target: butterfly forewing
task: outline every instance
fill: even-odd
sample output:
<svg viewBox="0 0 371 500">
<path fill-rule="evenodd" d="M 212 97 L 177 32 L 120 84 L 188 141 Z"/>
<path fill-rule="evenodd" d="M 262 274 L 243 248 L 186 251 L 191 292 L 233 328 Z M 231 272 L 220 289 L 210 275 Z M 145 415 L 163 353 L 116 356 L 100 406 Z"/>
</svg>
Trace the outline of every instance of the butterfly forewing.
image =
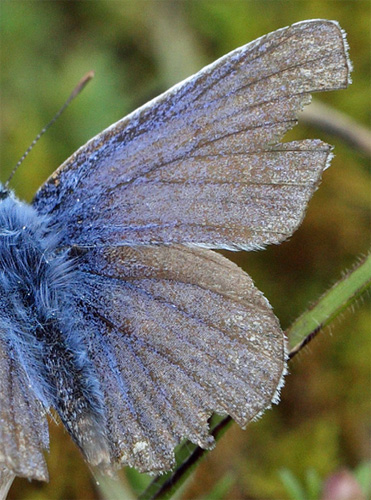
<svg viewBox="0 0 371 500">
<path fill-rule="evenodd" d="M 49 180 L 37 194 L 34 203 L 38 210 L 49 213 L 58 221 L 62 217 L 66 227 L 65 243 L 80 245 L 98 244 L 103 245 L 171 243 L 194 244 L 212 248 L 256 248 L 286 239 L 300 224 L 307 204 L 327 163 L 329 147 L 319 141 L 295 142 L 282 147 L 272 147 L 296 122 L 298 112 L 310 99 L 310 92 L 343 88 L 349 82 L 349 65 L 341 29 L 335 22 L 319 20 L 300 23 L 270 34 L 229 54 L 106 130 L 77 151 Z M 260 175 L 253 176 L 258 167 Z"/>
</svg>

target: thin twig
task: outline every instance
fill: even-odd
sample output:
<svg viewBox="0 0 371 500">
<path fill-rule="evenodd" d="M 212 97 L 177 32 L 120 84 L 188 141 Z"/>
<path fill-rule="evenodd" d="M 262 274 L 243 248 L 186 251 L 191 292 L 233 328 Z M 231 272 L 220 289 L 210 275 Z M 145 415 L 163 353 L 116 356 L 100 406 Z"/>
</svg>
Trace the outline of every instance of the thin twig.
<svg viewBox="0 0 371 500">
<path fill-rule="evenodd" d="M 301 121 L 329 133 L 339 137 L 352 147 L 368 157 L 371 158 L 371 133 L 369 129 L 361 125 L 345 114 L 329 106 L 318 101 L 313 100 L 310 106 L 305 107 L 300 117 Z"/>
<path fill-rule="evenodd" d="M 0 470 L 0 500 L 5 500 L 7 496 L 9 490 L 16 476 L 12 471 L 1 465 Z"/>
</svg>

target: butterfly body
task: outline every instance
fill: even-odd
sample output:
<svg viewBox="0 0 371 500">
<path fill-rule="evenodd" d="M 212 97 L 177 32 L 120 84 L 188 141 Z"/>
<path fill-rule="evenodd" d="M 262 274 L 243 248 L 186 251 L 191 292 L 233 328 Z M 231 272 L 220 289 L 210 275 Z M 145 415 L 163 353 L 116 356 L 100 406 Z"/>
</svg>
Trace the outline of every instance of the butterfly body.
<svg viewBox="0 0 371 500">
<path fill-rule="evenodd" d="M 93 365 L 87 354 L 86 344 L 79 319 L 73 306 L 81 288 L 78 274 L 68 252 L 59 249 L 59 233 L 57 228 L 51 226 L 48 217 L 41 216 L 30 206 L 21 202 L 10 193 L 0 203 L 0 267 L 2 271 L 0 281 L 0 305 L 2 312 L 1 343 L 6 343 L 14 363 L 22 368 L 27 384 L 46 410 L 54 408 L 74 439 L 92 463 L 98 463 L 109 460 L 108 446 L 104 437 L 104 411 L 102 405 L 102 396 Z M 94 435 L 94 449 L 89 446 Z M 89 444 L 83 441 L 89 435 Z"/>
<path fill-rule="evenodd" d="M 336 21 L 316 20 L 302 22 L 269 34 L 225 56 L 91 139 L 62 165 L 38 191 L 30 207 L 18 201 L 8 191 L 0 190 L 0 298 L 3 306 L 0 318 L 0 464 L 17 475 L 45 480 L 47 473 L 43 450 L 49 446 L 45 415 L 53 407 L 89 462 L 108 471 L 126 464 L 144 472 L 162 472 L 174 466 L 174 448 L 184 437 L 204 448 L 213 447 L 213 437 L 209 435 L 208 420 L 212 413 L 228 414 L 243 428 L 278 399 L 286 369 L 286 340 L 271 306 L 246 273 L 213 249 L 256 249 L 285 240 L 296 230 L 331 158 L 331 146 L 319 140 L 279 142 L 284 133 L 295 125 L 300 111 L 310 100 L 310 92 L 347 87 L 350 67 L 344 35 Z"/>
</svg>

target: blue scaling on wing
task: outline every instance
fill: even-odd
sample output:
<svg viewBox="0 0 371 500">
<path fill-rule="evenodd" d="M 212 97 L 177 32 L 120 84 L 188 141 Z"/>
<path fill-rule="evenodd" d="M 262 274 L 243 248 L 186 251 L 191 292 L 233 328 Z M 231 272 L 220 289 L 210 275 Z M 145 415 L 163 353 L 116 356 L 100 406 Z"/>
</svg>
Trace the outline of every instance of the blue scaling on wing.
<svg viewBox="0 0 371 500">
<path fill-rule="evenodd" d="M 227 55 L 112 126 L 91 140 L 62 165 L 36 195 L 34 206 L 42 213 L 48 213 L 57 221 L 62 219 L 66 225 L 65 243 L 78 245 L 167 244 L 190 244 L 213 248 L 251 249 L 282 241 L 291 235 L 301 222 L 309 199 L 318 185 L 322 171 L 328 163 L 330 146 L 315 140 L 274 146 L 285 133 L 296 124 L 298 114 L 304 105 L 310 103 L 310 92 L 345 88 L 349 81 L 349 66 L 343 34 L 337 23 L 321 20 L 303 22 L 267 35 Z"/>
</svg>

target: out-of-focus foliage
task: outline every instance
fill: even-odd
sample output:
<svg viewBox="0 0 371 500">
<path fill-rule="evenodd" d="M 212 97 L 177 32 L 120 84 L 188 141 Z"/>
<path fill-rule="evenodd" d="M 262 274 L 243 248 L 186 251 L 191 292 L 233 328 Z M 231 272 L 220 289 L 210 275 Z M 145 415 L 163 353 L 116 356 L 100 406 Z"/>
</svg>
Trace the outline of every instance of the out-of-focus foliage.
<svg viewBox="0 0 371 500">
<path fill-rule="evenodd" d="M 49 120 L 84 73 L 93 68 L 96 78 L 37 146 L 16 174 L 12 185 L 20 197 L 30 200 L 36 189 L 57 166 L 89 138 L 136 107 L 230 50 L 272 30 L 309 18 L 337 19 L 347 32 L 354 66 L 353 85 L 347 90 L 321 94 L 317 98 L 348 114 L 366 126 L 369 122 L 370 5 L 368 1 L 279 1 L 200 0 L 190 1 L 139 0 L 117 1 L 21 1 L 2 0 L 0 6 L 0 89 L 1 177 L 3 181 L 34 137 Z M 301 482 L 305 481 L 306 470 L 314 469 L 321 480 L 342 467 L 353 469 L 368 457 L 370 349 L 370 310 L 360 303 L 356 311 L 347 313 L 293 362 L 280 403 L 244 432 L 233 425 L 197 471 L 182 493 L 182 499 L 198 498 L 213 491 L 221 477 L 234 477 L 223 498 L 234 499 L 289 499 L 279 475 L 279 470 L 288 469 Z M 269 299 L 284 328 L 293 320 L 349 267 L 359 253 L 366 252 L 369 244 L 370 176 L 368 160 L 336 138 L 300 125 L 289 134 L 289 138 L 319 137 L 335 145 L 335 157 L 311 203 L 305 222 L 290 241 L 255 254 L 227 254 L 251 275 Z M 99 499 L 90 471 L 62 427 L 51 423 L 51 451 L 48 457 L 51 483 L 45 484 L 16 479 L 8 498 L 37 499 Z M 129 484 L 139 485 L 141 479 L 132 471 Z M 126 481 L 124 470 L 120 477 Z"/>
</svg>

